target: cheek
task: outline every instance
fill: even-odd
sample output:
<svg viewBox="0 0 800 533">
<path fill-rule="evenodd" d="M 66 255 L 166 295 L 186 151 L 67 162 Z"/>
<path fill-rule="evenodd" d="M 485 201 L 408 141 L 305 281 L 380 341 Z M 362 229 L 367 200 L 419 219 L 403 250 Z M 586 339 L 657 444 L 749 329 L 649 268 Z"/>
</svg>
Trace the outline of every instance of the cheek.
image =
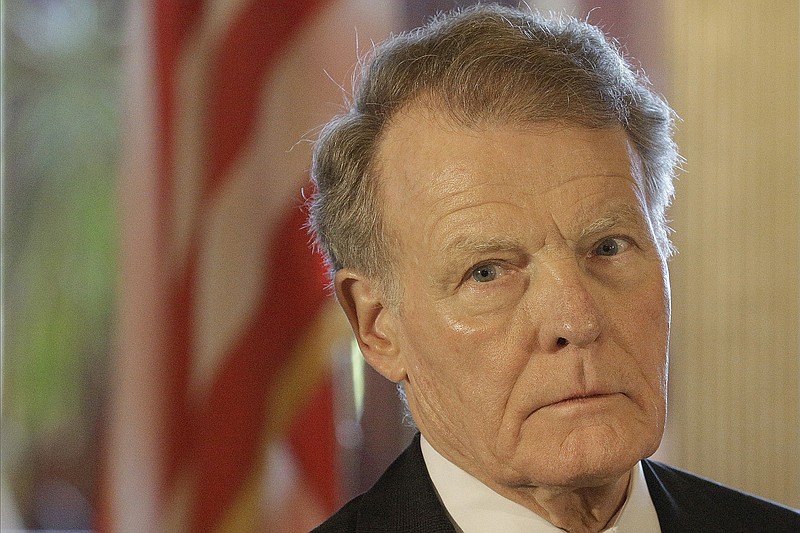
<svg viewBox="0 0 800 533">
<path fill-rule="evenodd" d="M 503 401 L 513 385 L 512 378 L 519 370 L 514 362 L 519 359 L 512 356 L 515 352 L 511 339 L 518 338 L 508 325 L 513 321 L 497 317 L 476 319 L 455 318 L 455 313 L 441 312 L 426 314 L 418 312 L 413 323 L 407 323 L 406 354 L 407 368 L 411 379 L 416 378 L 419 387 L 434 389 L 433 393 L 463 402 L 473 409 L 479 406 L 483 413 L 494 410 L 493 406 Z"/>
<path fill-rule="evenodd" d="M 645 339 L 649 338 L 654 347 L 654 363 L 662 364 L 665 359 L 668 346 L 670 318 L 670 302 L 663 285 L 659 285 L 654 289 L 652 298 L 645 300 L 640 308 L 635 310 L 635 316 L 638 321 L 637 327 L 639 336 Z M 632 333 L 637 335 L 637 330 Z"/>
<path fill-rule="evenodd" d="M 666 391 L 666 365 L 669 340 L 669 301 L 661 284 L 654 284 L 649 298 L 640 298 L 637 305 L 626 307 L 620 314 L 614 328 L 620 333 L 616 337 L 624 346 L 625 351 L 632 357 L 644 380 L 648 385 L 650 394 L 664 398 Z"/>
<path fill-rule="evenodd" d="M 410 368 L 422 372 L 427 371 L 436 376 L 460 383 L 471 381 L 473 377 L 480 376 L 486 377 L 489 368 L 499 364 L 497 336 L 492 333 L 492 328 L 484 324 L 478 325 L 465 321 L 456 320 L 446 315 L 426 316 L 418 315 L 421 320 L 409 325 L 406 345 L 410 348 L 407 353 L 411 364 Z"/>
</svg>

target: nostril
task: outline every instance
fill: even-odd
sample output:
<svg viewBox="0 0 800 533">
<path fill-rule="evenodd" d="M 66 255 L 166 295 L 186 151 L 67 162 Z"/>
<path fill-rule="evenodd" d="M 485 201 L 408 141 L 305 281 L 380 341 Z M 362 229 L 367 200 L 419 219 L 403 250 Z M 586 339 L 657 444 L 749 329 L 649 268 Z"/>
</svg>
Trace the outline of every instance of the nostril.
<svg viewBox="0 0 800 533">
<path fill-rule="evenodd" d="M 568 345 L 569 343 L 569 341 L 563 337 L 559 337 L 557 340 L 557 343 L 556 343 L 558 347 L 562 347 Z"/>
</svg>

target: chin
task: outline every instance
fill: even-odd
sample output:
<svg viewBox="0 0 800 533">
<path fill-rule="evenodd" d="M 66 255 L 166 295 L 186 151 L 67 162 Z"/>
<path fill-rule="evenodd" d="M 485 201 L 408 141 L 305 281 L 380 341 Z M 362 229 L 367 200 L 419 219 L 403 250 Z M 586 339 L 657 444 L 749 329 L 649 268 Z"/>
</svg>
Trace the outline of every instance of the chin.
<svg viewBox="0 0 800 533">
<path fill-rule="evenodd" d="M 629 472 L 639 459 L 635 458 L 615 457 L 611 460 L 599 460 L 595 461 L 582 458 L 582 460 L 569 462 L 563 465 L 561 473 L 554 472 L 551 481 L 554 485 L 573 488 L 602 486 L 615 481 Z"/>
<path fill-rule="evenodd" d="M 570 488 L 599 486 L 615 481 L 628 472 L 639 461 L 655 452 L 658 444 L 653 445 L 650 439 L 638 440 L 642 435 L 636 435 L 636 440 L 621 438 L 617 432 L 608 427 L 599 426 L 570 432 L 563 440 L 555 440 L 549 447 L 535 446 L 527 447 L 531 452 L 526 459 L 527 467 L 521 467 L 518 471 L 528 470 L 527 478 L 536 486 L 570 487 Z"/>
</svg>

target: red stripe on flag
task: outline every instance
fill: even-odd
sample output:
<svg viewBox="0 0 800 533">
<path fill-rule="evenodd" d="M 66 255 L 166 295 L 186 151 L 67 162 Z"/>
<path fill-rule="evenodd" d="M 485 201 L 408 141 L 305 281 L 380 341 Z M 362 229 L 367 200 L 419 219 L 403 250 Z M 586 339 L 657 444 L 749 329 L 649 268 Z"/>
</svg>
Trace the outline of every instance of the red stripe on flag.
<svg viewBox="0 0 800 533">
<path fill-rule="evenodd" d="M 319 500 L 323 504 L 326 514 L 332 514 L 340 503 L 337 479 L 331 473 L 336 472 L 336 450 L 332 383 L 329 376 L 318 388 L 295 419 L 290 430 L 289 438 L 291 446 L 306 478 L 313 481 L 313 487 Z"/>
<path fill-rule="evenodd" d="M 181 58 L 186 52 L 188 39 L 199 27 L 204 10 L 203 0 L 153 0 L 152 20 L 155 30 L 156 115 L 160 121 L 157 132 L 159 184 L 158 188 L 161 265 L 166 270 L 170 263 L 166 253 L 175 202 L 175 132 L 177 116 L 177 75 Z M 164 408 L 165 430 L 162 501 L 166 503 L 174 490 L 179 470 L 186 457 L 191 441 L 191 416 L 186 393 L 188 386 L 190 366 L 191 312 L 193 305 L 191 281 L 196 274 L 196 254 L 190 254 L 185 272 L 175 272 L 165 278 L 172 283 L 167 288 L 164 322 L 168 324 L 165 342 Z"/>
<path fill-rule="evenodd" d="M 192 317 L 195 300 L 193 281 L 197 274 L 197 253 L 190 253 L 185 272 L 170 286 L 166 295 L 165 320 L 168 325 L 164 348 L 166 361 L 165 368 L 165 398 L 164 415 L 166 420 L 165 431 L 165 450 L 163 472 L 163 489 L 166 503 L 170 500 L 169 495 L 175 491 L 181 471 L 188 468 L 193 438 L 196 429 L 195 414 L 189 403 L 188 393 L 192 360 L 191 355 Z"/>
<path fill-rule="evenodd" d="M 152 20 L 155 32 L 155 65 L 157 100 L 156 109 L 159 120 L 158 137 L 159 150 L 158 163 L 159 172 L 162 177 L 157 193 L 161 204 L 159 226 L 164 229 L 169 227 L 173 203 L 172 175 L 174 167 L 174 149 L 176 109 L 176 76 L 179 60 L 185 49 L 187 40 L 199 24 L 203 13 L 203 0 L 155 0 L 152 6 Z"/>
</svg>

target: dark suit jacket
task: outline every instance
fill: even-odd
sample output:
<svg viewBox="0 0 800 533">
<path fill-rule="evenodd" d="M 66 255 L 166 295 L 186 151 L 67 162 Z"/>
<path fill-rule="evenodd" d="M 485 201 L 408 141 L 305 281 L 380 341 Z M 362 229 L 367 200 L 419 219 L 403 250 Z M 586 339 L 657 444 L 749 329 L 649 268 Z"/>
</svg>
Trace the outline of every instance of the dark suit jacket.
<svg viewBox="0 0 800 533">
<path fill-rule="evenodd" d="M 663 533 L 709 532 L 732 533 L 741 532 L 800 533 L 800 512 L 745 494 L 662 464 L 651 461 L 643 461 L 643 470 Z M 441 532 L 454 533 L 454 528 L 438 498 L 426 468 L 417 435 L 409 446 L 387 470 L 370 490 L 346 504 L 342 509 L 313 531 L 313 533 L 434 533 Z"/>
</svg>

